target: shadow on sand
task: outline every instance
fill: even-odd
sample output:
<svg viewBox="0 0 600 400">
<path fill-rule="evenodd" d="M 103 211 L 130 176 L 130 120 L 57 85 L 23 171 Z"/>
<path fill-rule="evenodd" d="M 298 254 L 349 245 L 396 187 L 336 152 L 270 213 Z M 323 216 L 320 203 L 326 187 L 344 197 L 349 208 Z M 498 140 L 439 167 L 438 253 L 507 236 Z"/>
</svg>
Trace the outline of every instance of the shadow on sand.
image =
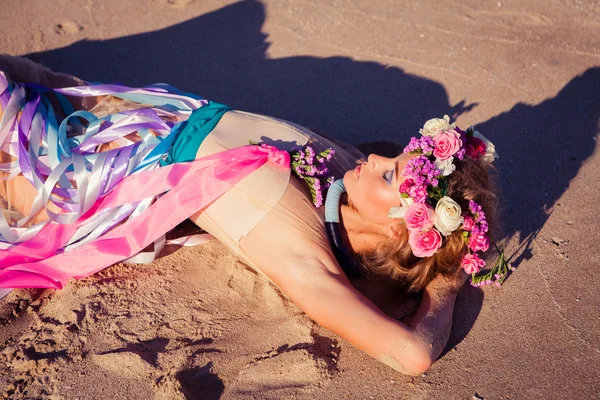
<svg viewBox="0 0 600 400">
<path fill-rule="evenodd" d="M 406 142 L 428 118 L 445 114 L 455 118 L 473 108 L 476 104 L 449 104 L 447 93 L 441 84 L 376 62 L 357 62 L 345 57 L 320 58 L 307 56 L 270 59 L 265 55 L 270 43 L 261 28 L 265 18 L 264 4 L 250 0 L 237 3 L 173 26 L 147 33 L 103 41 L 80 41 L 65 48 L 25 55 L 55 70 L 69 73 L 91 81 L 120 82 L 134 87 L 162 81 L 243 110 L 275 116 L 319 129 L 345 141 L 355 144 L 385 141 Z M 508 111 L 476 126 L 493 140 L 501 157 L 497 163 L 500 174 L 499 182 L 504 202 L 504 237 L 517 235 L 523 245 L 510 261 L 516 266 L 530 254 L 529 245 L 546 221 L 550 212 L 584 162 L 594 151 L 600 113 L 600 68 L 593 68 L 569 82 L 556 96 L 537 105 L 518 104 Z M 483 292 L 470 288 L 463 291 L 457 307 L 456 321 L 448 349 L 460 342 L 473 325 L 481 307 Z"/>
</svg>

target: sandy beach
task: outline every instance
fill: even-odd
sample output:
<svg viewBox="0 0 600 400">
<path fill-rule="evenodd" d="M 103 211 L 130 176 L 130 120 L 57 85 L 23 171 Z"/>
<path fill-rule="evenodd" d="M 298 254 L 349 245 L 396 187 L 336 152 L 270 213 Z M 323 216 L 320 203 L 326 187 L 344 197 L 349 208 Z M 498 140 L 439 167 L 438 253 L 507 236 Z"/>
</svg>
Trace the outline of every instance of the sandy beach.
<svg viewBox="0 0 600 400">
<path fill-rule="evenodd" d="M 288 298 L 215 240 L 199 247 L 167 247 L 160 258 L 147 265 L 119 264 L 81 281 L 73 281 L 62 290 L 14 290 L 0 301 L 0 398 L 25 399 L 600 399 L 600 327 L 599 254 L 600 220 L 598 209 L 600 161 L 597 149 L 600 115 L 600 4 L 597 0 L 451 1 L 267 0 L 263 1 L 195 0 L 56 0 L 51 2 L 4 0 L 0 17 L 0 53 L 19 55 L 91 82 L 116 82 L 136 87 L 161 81 L 242 110 L 278 117 L 321 130 L 368 151 L 404 144 L 430 118 L 449 114 L 463 128 L 473 124 L 496 144 L 502 205 L 503 243 L 515 269 L 502 288 L 464 288 L 458 297 L 450 342 L 441 358 L 423 376 L 412 378 L 397 373 L 311 321 Z M 390 287 L 375 297 L 378 281 L 360 281 L 356 284 L 398 319 L 413 309 L 417 297 L 405 297 Z"/>
</svg>

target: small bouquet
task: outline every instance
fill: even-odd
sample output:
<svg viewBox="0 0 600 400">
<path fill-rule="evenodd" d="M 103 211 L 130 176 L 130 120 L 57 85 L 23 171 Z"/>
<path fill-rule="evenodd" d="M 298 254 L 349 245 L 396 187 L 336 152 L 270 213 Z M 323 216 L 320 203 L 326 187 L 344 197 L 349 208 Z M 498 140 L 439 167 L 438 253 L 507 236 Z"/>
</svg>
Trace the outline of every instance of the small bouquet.
<svg viewBox="0 0 600 400">
<path fill-rule="evenodd" d="M 291 169 L 299 178 L 304 180 L 308 184 L 311 194 L 313 204 L 318 208 L 323 205 L 323 190 L 328 188 L 333 182 L 334 178 L 329 172 L 326 162 L 330 161 L 335 152 L 332 147 L 318 153 L 317 154 L 311 146 L 307 145 L 301 148 L 294 149 L 289 153 L 291 158 Z M 267 145 L 252 141 L 248 143 L 252 145 L 267 146 Z"/>
<path fill-rule="evenodd" d="M 311 146 L 307 145 L 300 149 L 296 149 L 291 152 L 291 168 L 298 177 L 306 181 L 310 189 L 313 202 L 317 208 L 323 206 L 323 190 L 329 187 L 333 183 L 334 178 L 329 172 L 326 161 L 330 161 L 335 152 L 333 148 L 327 149 L 318 153 L 317 154 Z"/>
</svg>

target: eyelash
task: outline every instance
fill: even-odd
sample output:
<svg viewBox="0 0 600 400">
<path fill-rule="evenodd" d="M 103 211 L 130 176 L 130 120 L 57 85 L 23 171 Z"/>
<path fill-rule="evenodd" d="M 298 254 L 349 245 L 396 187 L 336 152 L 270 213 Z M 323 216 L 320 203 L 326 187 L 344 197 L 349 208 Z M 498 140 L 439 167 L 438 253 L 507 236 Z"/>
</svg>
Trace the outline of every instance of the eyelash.
<svg viewBox="0 0 600 400">
<path fill-rule="evenodd" d="M 391 186 L 391 182 L 393 175 L 393 170 L 389 170 L 384 172 L 383 171 L 382 177 L 388 184 L 389 185 Z M 388 178 L 385 176 L 389 173 L 391 173 L 390 177 Z"/>
</svg>

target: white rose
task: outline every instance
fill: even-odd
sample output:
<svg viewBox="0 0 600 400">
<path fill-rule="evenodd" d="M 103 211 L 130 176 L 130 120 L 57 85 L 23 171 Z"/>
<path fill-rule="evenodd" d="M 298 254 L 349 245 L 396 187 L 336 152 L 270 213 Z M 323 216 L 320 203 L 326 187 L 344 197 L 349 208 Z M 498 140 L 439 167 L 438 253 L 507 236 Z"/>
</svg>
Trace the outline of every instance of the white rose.
<svg viewBox="0 0 600 400">
<path fill-rule="evenodd" d="M 389 218 L 404 218 L 405 213 L 407 209 L 407 207 L 392 207 L 389 212 L 388 215 Z"/>
<path fill-rule="evenodd" d="M 490 164 L 494 162 L 495 159 L 499 158 L 498 154 L 496 153 L 494 144 L 486 138 L 480 132 L 476 131 L 475 130 L 473 136 L 481 140 L 485 143 L 486 147 L 486 154 L 481 157 L 484 161 Z"/>
<path fill-rule="evenodd" d="M 443 119 L 438 118 L 434 118 L 429 120 L 424 124 L 423 128 L 418 132 L 424 136 L 428 136 L 432 137 L 436 135 L 441 132 L 448 131 L 451 127 L 448 120 L 450 120 L 448 115 L 444 115 Z"/>
<path fill-rule="evenodd" d="M 447 236 L 457 229 L 463 223 L 464 219 L 461 213 L 461 208 L 454 200 L 447 196 L 443 196 L 437 203 L 435 211 L 435 218 L 434 220 L 435 226 L 442 235 Z"/>
<path fill-rule="evenodd" d="M 400 196 L 401 203 L 403 207 L 408 207 L 413 203 L 413 199 L 409 197 L 404 197 Z"/>
<path fill-rule="evenodd" d="M 443 176 L 447 176 L 449 175 L 456 170 L 456 166 L 453 163 L 454 157 L 452 156 L 444 160 L 438 159 L 435 160 L 434 163 L 437 169 L 440 170 Z"/>
</svg>

